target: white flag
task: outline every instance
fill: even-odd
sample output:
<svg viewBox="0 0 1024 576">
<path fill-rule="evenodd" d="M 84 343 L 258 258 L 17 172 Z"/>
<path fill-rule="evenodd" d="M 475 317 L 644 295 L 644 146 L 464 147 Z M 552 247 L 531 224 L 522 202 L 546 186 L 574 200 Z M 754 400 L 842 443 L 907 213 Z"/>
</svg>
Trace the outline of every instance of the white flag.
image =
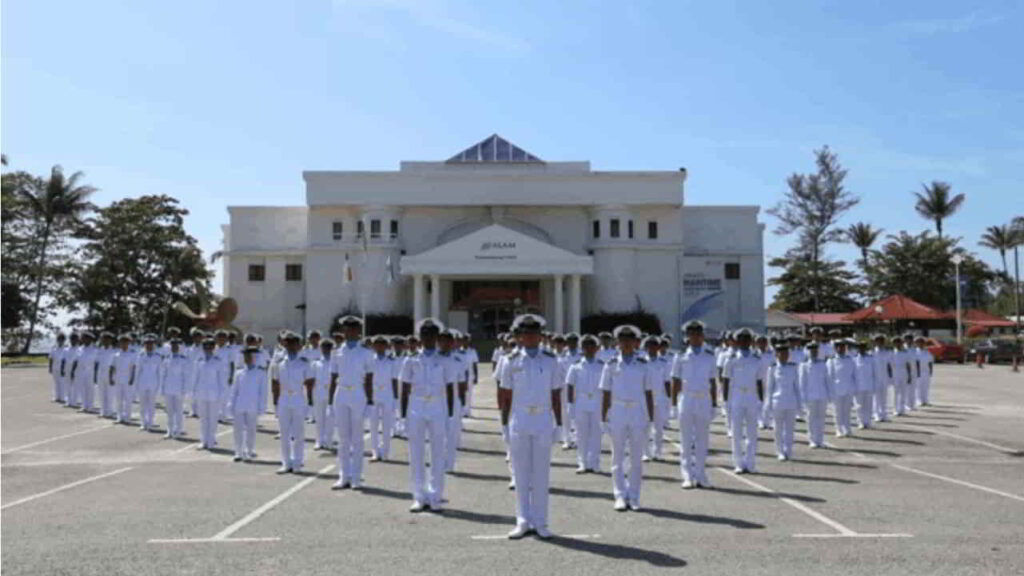
<svg viewBox="0 0 1024 576">
<path fill-rule="evenodd" d="M 386 259 L 385 265 L 386 267 L 386 283 L 388 286 L 392 285 L 395 279 L 394 276 L 394 272 L 392 264 L 392 259 L 390 253 Z"/>
<path fill-rule="evenodd" d="M 353 281 L 353 271 L 349 261 L 349 256 L 347 252 L 345 255 L 345 261 L 343 269 L 343 285 L 350 285 Z"/>
</svg>

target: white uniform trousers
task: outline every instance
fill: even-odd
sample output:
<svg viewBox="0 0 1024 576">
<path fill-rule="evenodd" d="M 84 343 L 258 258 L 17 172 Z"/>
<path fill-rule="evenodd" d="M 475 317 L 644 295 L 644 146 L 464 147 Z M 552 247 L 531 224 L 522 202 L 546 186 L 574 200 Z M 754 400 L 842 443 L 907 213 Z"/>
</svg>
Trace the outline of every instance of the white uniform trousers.
<svg viewBox="0 0 1024 576">
<path fill-rule="evenodd" d="M 59 376 L 61 383 L 61 401 L 66 404 L 70 404 L 72 396 L 72 390 L 73 386 L 70 378 L 67 373 L 65 375 Z"/>
<path fill-rule="evenodd" d="M 870 428 L 872 419 L 874 394 L 873 392 L 868 391 L 866 392 L 860 392 L 856 393 L 857 412 L 859 424 L 865 428 Z"/>
<path fill-rule="evenodd" d="M 254 455 L 254 448 L 258 418 L 259 414 L 255 412 L 236 410 L 234 415 L 233 426 L 235 453 L 235 457 L 250 458 Z"/>
<path fill-rule="evenodd" d="M 647 440 L 649 424 L 645 419 L 633 418 L 624 422 L 611 422 L 608 427 L 612 441 L 612 459 L 611 472 L 613 480 L 613 491 L 616 499 L 622 498 L 632 502 L 639 502 L 642 481 L 643 465 L 642 457 Z M 625 470 L 626 451 L 629 451 L 629 468 L 628 479 Z"/>
<path fill-rule="evenodd" d="M 394 401 L 384 402 L 377 401 L 374 405 L 370 407 L 370 414 L 369 419 L 371 448 L 375 456 L 386 460 L 390 454 L 390 444 L 394 423 Z"/>
<path fill-rule="evenodd" d="M 711 412 L 705 413 L 699 410 L 684 410 L 680 412 L 679 420 L 681 451 L 680 470 L 684 480 L 707 484 L 705 465 L 707 457 L 710 431 Z"/>
<path fill-rule="evenodd" d="M 759 419 L 759 424 L 763 427 L 768 428 L 772 428 L 774 424 L 774 411 L 770 406 L 769 399 L 766 395 L 761 408 Z"/>
<path fill-rule="evenodd" d="M 313 409 L 316 426 L 316 445 L 320 447 L 327 448 L 331 447 L 333 441 L 336 423 L 333 417 L 333 407 L 328 404 L 328 399 L 315 399 Z"/>
<path fill-rule="evenodd" d="M 889 421 L 888 406 L 889 383 L 885 382 L 880 385 L 874 393 L 874 401 L 875 421 Z"/>
<path fill-rule="evenodd" d="M 930 382 L 931 376 L 925 373 L 921 378 L 918 379 L 918 388 L 917 397 L 919 405 L 928 404 L 929 402 Z"/>
<path fill-rule="evenodd" d="M 788 459 L 792 456 L 794 429 L 797 409 L 774 409 L 774 423 L 775 421 L 774 436 L 775 446 L 777 455 L 782 456 Z"/>
<path fill-rule="evenodd" d="M 167 430 L 170 435 L 175 436 L 183 433 L 183 411 L 182 407 L 183 399 L 181 395 L 173 394 L 164 394 L 164 400 L 167 417 Z"/>
<path fill-rule="evenodd" d="M 512 453 L 513 471 L 516 487 L 516 516 L 517 526 L 524 526 L 536 529 L 547 528 L 551 456 L 551 449 L 553 438 L 553 431 L 537 431 L 539 432 L 509 433 L 509 441 Z"/>
<path fill-rule="evenodd" d="M 473 392 L 475 387 L 475 383 L 469 382 L 467 386 L 466 395 L 466 404 L 463 408 L 462 412 L 464 417 L 472 417 L 472 406 Z"/>
<path fill-rule="evenodd" d="M 191 416 L 195 417 L 199 417 L 199 400 L 192 394 L 191 403 Z"/>
<path fill-rule="evenodd" d="M 216 444 L 216 439 L 217 419 L 219 407 L 219 402 L 215 400 L 199 400 L 199 404 L 200 434 L 200 448 L 212 449 Z"/>
<path fill-rule="evenodd" d="M 893 410 L 896 415 L 902 415 L 906 412 L 905 405 L 905 394 L 907 389 L 907 385 L 904 381 L 904 377 L 897 378 L 897 382 L 893 387 L 893 391 L 894 395 L 893 400 Z"/>
<path fill-rule="evenodd" d="M 406 421 L 413 500 L 426 505 L 439 505 L 444 495 L 446 451 L 446 425 L 447 415 L 439 414 L 428 418 L 421 416 L 409 416 Z M 427 483 L 426 466 L 426 448 L 428 437 L 430 448 L 430 481 Z"/>
<path fill-rule="evenodd" d="M 364 450 L 364 425 L 367 405 L 363 403 L 353 404 L 334 402 L 333 407 L 339 438 L 338 457 L 339 481 L 353 485 L 360 485 L 362 481 L 362 470 Z"/>
<path fill-rule="evenodd" d="M 118 412 L 117 417 L 118 421 L 127 423 L 131 420 L 136 391 L 134 385 L 124 384 L 120 384 L 116 386 Z"/>
<path fill-rule="evenodd" d="M 80 406 L 83 410 L 92 411 L 94 407 L 95 385 L 90 378 L 76 374 L 77 380 L 76 388 L 77 396 L 75 400 L 75 405 Z"/>
<path fill-rule="evenodd" d="M 751 472 L 755 471 L 756 454 L 759 404 L 736 405 L 729 408 L 731 435 L 732 458 L 734 467 L 743 469 Z"/>
<path fill-rule="evenodd" d="M 64 386 L 64 379 L 59 372 L 59 363 L 55 362 L 54 370 L 52 374 L 53 384 L 53 401 L 62 401 L 65 399 Z"/>
<path fill-rule="evenodd" d="M 820 446 L 824 446 L 824 430 L 828 401 L 824 399 L 820 400 L 807 400 L 808 420 L 808 437 L 811 447 Z"/>
<path fill-rule="evenodd" d="M 602 433 L 600 416 L 597 410 L 581 410 L 575 407 L 575 426 L 577 438 L 577 460 L 578 466 L 591 471 L 598 471 L 600 467 Z"/>
<path fill-rule="evenodd" d="M 155 406 L 157 391 L 154 389 L 139 389 L 140 415 L 140 428 L 149 429 L 154 426 Z"/>
<path fill-rule="evenodd" d="M 909 412 L 917 408 L 917 378 L 913 378 L 910 383 L 906 385 L 904 395 L 904 407 L 905 411 Z"/>
<path fill-rule="evenodd" d="M 841 435 L 847 435 L 851 433 L 851 413 L 853 401 L 853 396 L 849 394 L 845 394 L 836 397 L 833 404 L 835 417 L 835 432 L 837 437 Z"/>
<path fill-rule="evenodd" d="M 230 385 L 224 390 L 223 397 L 218 410 L 218 418 L 226 422 L 231 420 L 232 411 L 231 406 L 232 389 Z"/>
<path fill-rule="evenodd" d="M 100 415 L 104 417 L 108 416 L 115 415 L 115 399 L 117 395 L 117 387 L 108 383 L 104 384 L 99 384 L 100 400 Z"/>
<path fill-rule="evenodd" d="M 650 425 L 650 442 L 645 444 L 645 455 L 655 458 L 661 458 L 663 453 L 664 435 L 665 427 L 667 423 L 669 414 L 669 405 L 667 400 L 661 404 L 655 403 L 654 410 L 654 419 Z"/>
<path fill-rule="evenodd" d="M 569 416 L 569 412 L 571 404 L 567 402 L 567 387 L 563 386 L 560 391 L 561 397 L 561 420 L 563 423 L 567 423 L 571 422 L 571 417 Z M 571 425 L 563 425 L 558 433 L 558 441 L 562 443 L 566 447 L 571 445 L 574 440 L 571 431 Z"/>
<path fill-rule="evenodd" d="M 446 464 L 445 469 L 450 472 L 454 471 L 457 455 L 457 451 L 461 443 L 462 419 L 462 407 L 456 394 L 454 401 L 453 412 L 453 416 L 447 418 L 446 427 Z"/>
<path fill-rule="evenodd" d="M 506 451 L 506 461 L 508 465 L 510 477 L 513 485 L 515 482 L 515 470 L 513 464 L 514 455 L 512 449 L 511 440 L 508 426 L 502 426 L 501 433 L 503 442 L 504 442 Z"/>
<path fill-rule="evenodd" d="M 280 433 L 281 465 L 294 471 L 300 469 L 304 464 L 305 422 L 307 405 L 302 405 L 284 406 L 278 405 L 277 411 Z M 224 403 L 219 403 L 218 410 Z"/>
</svg>

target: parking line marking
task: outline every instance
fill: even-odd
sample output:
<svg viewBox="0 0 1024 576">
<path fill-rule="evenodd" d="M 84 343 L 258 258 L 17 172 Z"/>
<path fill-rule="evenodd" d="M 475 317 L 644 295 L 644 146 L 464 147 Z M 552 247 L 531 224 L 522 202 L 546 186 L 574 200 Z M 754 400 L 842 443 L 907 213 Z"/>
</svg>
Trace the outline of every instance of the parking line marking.
<svg viewBox="0 0 1024 576">
<path fill-rule="evenodd" d="M 988 447 L 1014 456 L 1024 454 L 1024 450 L 1016 449 L 973 438 L 945 431 L 928 428 L 929 431 L 935 434 L 941 435 Z M 911 422 L 901 422 L 899 423 L 918 427 L 925 425 L 918 424 Z"/>
<path fill-rule="evenodd" d="M 600 534 L 569 534 L 563 535 L 555 534 L 554 538 L 577 539 L 581 540 L 592 539 L 596 539 L 600 538 Z M 471 540 L 485 541 L 492 540 L 508 540 L 507 535 L 475 535 L 470 537 Z"/>
<path fill-rule="evenodd" d="M 914 536 L 912 534 L 898 533 L 867 534 L 865 533 L 856 533 L 854 534 L 794 534 L 793 538 L 910 538 Z"/>
<path fill-rule="evenodd" d="M 281 537 L 267 537 L 263 538 L 224 538 L 220 539 L 210 538 L 180 539 L 152 539 L 148 541 L 149 543 L 172 544 L 214 543 L 230 543 L 273 542 L 280 541 Z"/>
<path fill-rule="evenodd" d="M 85 484 L 128 471 L 133 469 L 133 467 L 127 467 L 101 474 L 80 480 L 43 492 L 20 499 L 0 506 L 0 510 L 4 510 L 16 506 L 73 488 Z"/>
<path fill-rule="evenodd" d="M 902 470 L 913 473 L 956 484 L 1016 500 L 1024 502 L 1024 497 L 1017 495 L 1004 492 L 995 489 L 961 480 L 940 475 L 898 464 L 889 464 L 889 466 Z"/>
<path fill-rule="evenodd" d="M 781 501 L 789 505 L 834 529 L 842 536 L 853 536 L 859 534 L 854 531 L 795 500 L 788 498 L 769 488 L 746 478 L 719 466 L 718 470 L 744 483 L 761 491 L 772 495 Z"/>
<path fill-rule="evenodd" d="M 66 434 L 34 442 L 6 450 L 0 452 L 0 454 L 4 455 L 35 447 L 57 441 L 106 429 L 111 429 L 110 424 Z"/>
</svg>

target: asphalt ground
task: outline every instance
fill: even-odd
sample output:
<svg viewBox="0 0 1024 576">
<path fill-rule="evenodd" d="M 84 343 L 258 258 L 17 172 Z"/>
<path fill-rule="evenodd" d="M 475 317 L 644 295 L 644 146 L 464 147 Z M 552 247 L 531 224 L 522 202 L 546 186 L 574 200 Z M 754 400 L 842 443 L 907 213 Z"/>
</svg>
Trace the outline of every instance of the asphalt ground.
<svg viewBox="0 0 1024 576">
<path fill-rule="evenodd" d="M 0 440 L 3 574 L 332 574 L 561 574 L 645 574 L 663 571 L 696 574 L 1024 574 L 1024 373 L 1012 374 L 1006 367 L 940 366 L 933 383 L 933 406 L 850 438 L 829 438 L 830 449 L 809 450 L 799 422 L 794 461 L 777 462 L 769 432 L 761 432 L 757 474 L 734 476 L 722 419 L 712 424 L 711 490 L 681 490 L 677 462 L 646 463 L 641 512 L 614 512 L 609 475 L 574 475 L 575 453 L 554 448 L 550 526 L 558 537 L 546 542 L 531 538 L 513 543 L 503 537 L 514 525 L 514 494 L 507 489 L 508 475 L 488 367 L 477 390 L 475 418 L 467 420 L 456 472 L 447 477 L 448 506 L 443 514 L 411 514 L 406 442 L 395 440 L 391 463 L 366 463 L 364 492 L 329 490 L 336 478 L 335 455 L 308 449 L 304 475 L 276 475 L 279 453 L 274 416 L 262 417 L 255 464 L 232 463 L 230 427 L 220 426 L 219 452 L 195 451 L 198 420 L 186 419 L 187 440 L 173 440 L 77 412 L 50 401 L 51 381 L 42 368 L 3 368 Z M 601 467 L 609 470 L 607 438 Z"/>
</svg>

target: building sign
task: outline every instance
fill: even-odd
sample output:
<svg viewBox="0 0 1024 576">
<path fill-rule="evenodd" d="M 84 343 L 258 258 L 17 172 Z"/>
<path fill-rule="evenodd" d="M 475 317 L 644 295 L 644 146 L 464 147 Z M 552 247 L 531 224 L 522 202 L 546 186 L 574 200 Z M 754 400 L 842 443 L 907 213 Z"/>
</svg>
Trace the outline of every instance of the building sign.
<svg viewBox="0 0 1024 576">
<path fill-rule="evenodd" d="M 705 323 L 710 335 L 725 329 L 725 301 L 724 263 L 720 260 L 697 257 L 682 257 L 680 271 L 682 288 L 680 292 L 680 325 L 692 320 L 699 320 Z"/>
<path fill-rule="evenodd" d="M 496 240 L 494 241 L 483 241 L 480 245 L 479 252 L 473 256 L 478 260 L 517 260 L 516 249 L 517 245 L 515 241 L 508 241 Z"/>
</svg>

